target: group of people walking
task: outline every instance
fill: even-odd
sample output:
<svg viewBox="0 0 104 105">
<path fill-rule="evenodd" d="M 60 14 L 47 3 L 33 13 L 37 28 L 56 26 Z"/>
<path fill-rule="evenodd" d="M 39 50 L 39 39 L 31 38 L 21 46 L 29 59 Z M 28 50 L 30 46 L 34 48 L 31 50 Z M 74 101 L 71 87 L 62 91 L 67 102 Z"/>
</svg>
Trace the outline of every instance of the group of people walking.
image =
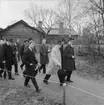
<svg viewBox="0 0 104 105">
<path fill-rule="evenodd" d="M 15 71 L 15 75 L 19 75 L 18 72 L 18 62 L 19 58 L 18 53 L 19 50 L 18 45 L 19 44 L 17 40 L 17 42 L 13 42 L 13 40 L 12 39 L 6 40 L 8 39 L 0 39 L 0 70 L 1 68 L 0 73 L 0 77 L 2 77 L 4 73 L 4 78 L 6 78 L 6 70 L 3 69 L 7 69 L 8 73 L 8 77 L 10 80 L 14 80 L 14 77 L 13 79 L 11 71 L 12 69 L 12 65 L 14 65 Z"/>
<path fill-rule="evenodd" d="M 76 69 L 75 64 L 74 50 L 72 46 L 72 43 L 73 39 L 71 38 L 61 38 L 63 39 L 59 39 L 57 42 L 57 45 L 54 46 L 51 52 L 51 54 L 47 70 L 47 73 L 43 81 L 44 83 L 49 84 L 49 83 L 48 81 L 51 76 L 51 75 L 56 74 L 58 74 L 59 79 L 60 83 L 60 86 L 62 86 L 64 82 L 65 84 L 66 80 L 68 82 L 73 82 L 71 79 L 71 77 L 72 71 Z"/>
<path fill-rule="evenodd" d="M 4 70 L 4 64 L 6 64 L 7 71 L 8 73 L 9 79 L 14 80 L 11 73 L 12 65 L 14 64 L 15 68 L 16 68 L 16 63 L 18 65 L 17 54 L 20 55 L 22 63 L 20 66 L 22 70 L 24 66 L 25 70 L 23 72 L 24 78 L 25 76 L 24 86 L 29 87 L 29 80 L 31 79 L 32 82 L 35 87 L 37 92 L 40 92 L 41 90 L 38 85 L 35 77 L 37 74 L 37 73 L 42 71 L 43 69 L 43 74 L 46 74 L 43 80 L 43 81 L 45 84 L 49 84 L 49 82 L 48 81 L 51 76 L 55 74 L 58 74 L 60 85 L 61 87 L 65 81 L 69 82 L 73 82 L 71 79 L 71 75 L 73 70 L 75 70 L 75 63 L 74 50 L 72 46 L 72 43 L 73 39 L 71 38 L 62 38 L 57 40 L 57 44 L 52 48 L 52 50 L 48 48 L 47 44 L 46 43 L 46 39 L 44 39 L 43 38 L 42 43 L 40 46 L 40 51 L 39 49 L 40 57 L 40 61 L 37 60 L 36 55 L 37 51 L 35 46 L 35 42 L 32 38 L 28 38 L 30 39 L 25 40 L 23 44 L 20 48 L 18 48 L 17 43 L 12 43 L 14 42 L 10 40 L 6 40 L 6 41 L 1 39 L 0 42 L 0 69 L 1 67 L 0 73 L 0 77 L 2 77 L 2 74 Z M 18 74 L 18 67 L 15 69 L 15 73 L 17 76 Z M 9 53 L 8 51 L 9 49 Z M 15 54 L 15 58 L 14 56 Z M 18 57 L 19 59 L 19 56 Z"/>
</svg>

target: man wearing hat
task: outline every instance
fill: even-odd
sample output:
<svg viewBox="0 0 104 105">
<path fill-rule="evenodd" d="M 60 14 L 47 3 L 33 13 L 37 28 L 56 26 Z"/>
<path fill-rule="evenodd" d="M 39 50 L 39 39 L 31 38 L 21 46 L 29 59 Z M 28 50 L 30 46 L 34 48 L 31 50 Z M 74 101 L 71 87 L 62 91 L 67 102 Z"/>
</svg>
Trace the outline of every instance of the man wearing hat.
<svg viewBox="0 0 104 105">
<path fill-rule="evenodd" d="M 39 88 L 39 87 L 35 78 L 35 77 L 37 74 L 36 68 L 38 64 L 39 66 L 39 64 L 35 56 L 33 49 L 35 45 L 35 43 L 36 42 L 32 41 L 31 42 L 28 47 L 28 48 L 24 53 L 22 57 L 22 60 L 26 67 L 25 70 L 25 77 L 24 86 L 29 87 L 29 85 L 28 85 L 30 78 L 32 82 L 35 87 L 37 92 L 40 92 L 42 90 L 40 89 Z"/>
<path fill-rule="evenodd" d="M 13 54 L 12 43 L 12 39 L 8 40 L 7 41 L 7 42 L 5 46 L 5 54 L 6 66 L 8 73 L 8 74 L 10 80 L 14 80 L 14 78 L 12 77 L 12 73 L 11 69 L 12 71 L 13 58 Z"/>
<path fill-rule="evenodd" d="M 73 40 L 75 39 L 71 38 L 66 38 L 65 41 L 65 43 L 63 47 L 63 67 L 66 71 L 66 81 L 69 82 L 73 82 L 71 79 L 71 75 L 73 70 L 75 70 L 75 63 L 74 50 L 72 46 Z"/>
</svg>

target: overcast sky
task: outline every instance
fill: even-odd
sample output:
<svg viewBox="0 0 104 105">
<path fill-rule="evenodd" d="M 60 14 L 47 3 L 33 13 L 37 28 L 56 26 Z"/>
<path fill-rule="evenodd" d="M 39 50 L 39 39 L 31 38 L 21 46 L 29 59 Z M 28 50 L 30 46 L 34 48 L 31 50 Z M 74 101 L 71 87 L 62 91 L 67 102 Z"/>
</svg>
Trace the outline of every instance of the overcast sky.
<svg viewBox="0 0 104 105">
<path fill-rule="evenodd" d="M 0 28 L 6 28 L 7 26 L 8 25 L 15 21 L 18 21 L 22 19 L 25 19 L 24 13 L 24 9 L 25 11 L 28 7 L 29 9 L 30 4 L 33 3 L 38 5 L 41 6 L 41 5 L 46 8 L 55 8 L 58 2 L 58 0 L 0 0 Z"/>
</svg>

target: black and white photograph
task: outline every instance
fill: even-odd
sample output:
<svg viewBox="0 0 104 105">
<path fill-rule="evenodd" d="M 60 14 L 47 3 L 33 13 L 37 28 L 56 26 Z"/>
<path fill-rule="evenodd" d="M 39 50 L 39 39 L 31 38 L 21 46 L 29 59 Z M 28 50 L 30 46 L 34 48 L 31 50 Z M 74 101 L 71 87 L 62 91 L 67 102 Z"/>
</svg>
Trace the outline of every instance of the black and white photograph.
<svg viewBox="0 0 104 105">
<path fill-rule="evenodd" d="M 104 105 L 104 0 L 0 0 L 0 105 Z"/>
</svg>

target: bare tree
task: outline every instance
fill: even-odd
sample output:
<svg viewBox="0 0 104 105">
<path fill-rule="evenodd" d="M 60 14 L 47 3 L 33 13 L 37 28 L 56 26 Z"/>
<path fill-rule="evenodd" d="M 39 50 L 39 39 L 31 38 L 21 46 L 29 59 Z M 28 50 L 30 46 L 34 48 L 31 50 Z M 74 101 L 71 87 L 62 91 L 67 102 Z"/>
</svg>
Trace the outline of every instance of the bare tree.
<svg viewBox="0 0 104 105">
<path fill-rule="evenodd" d="M 34 24 L 34 26 L 38 26 L 39 28 L 38 23 L 38 21 L 42 21 L 43 28 L 45 29 L 46 33 L 46 35 L 50 32 L 52 27 L 55 25 L 56 25 L 57 21 L 55 21 L 56 15 L 55 11 L 54 11 L 51 9 L 47 9 L 40 7 L 36 5 L 31 5 L 31 7 L 25 11 L 26 18 L 27 16 Z"/>
<path fill-rule="evenodd" d="M 64 1 L 60 3 L 58 7 L 57 18 L 58 21 L 62 21 L 64 23 L 65 27 L 69 28 L 70 30 L 71 26 L 71 5 L 70 0 L 62 0 Z"/>
<path fill-rule="evenodd" d="M 100 0 L 96 1 L 94 0 L 90 0 L 91 3 L 95 6 L 97 11 L 101 16 L 102 21 L 103 25 L 103 36 L 104 34 L 104 0 Z"/>
</svg>

